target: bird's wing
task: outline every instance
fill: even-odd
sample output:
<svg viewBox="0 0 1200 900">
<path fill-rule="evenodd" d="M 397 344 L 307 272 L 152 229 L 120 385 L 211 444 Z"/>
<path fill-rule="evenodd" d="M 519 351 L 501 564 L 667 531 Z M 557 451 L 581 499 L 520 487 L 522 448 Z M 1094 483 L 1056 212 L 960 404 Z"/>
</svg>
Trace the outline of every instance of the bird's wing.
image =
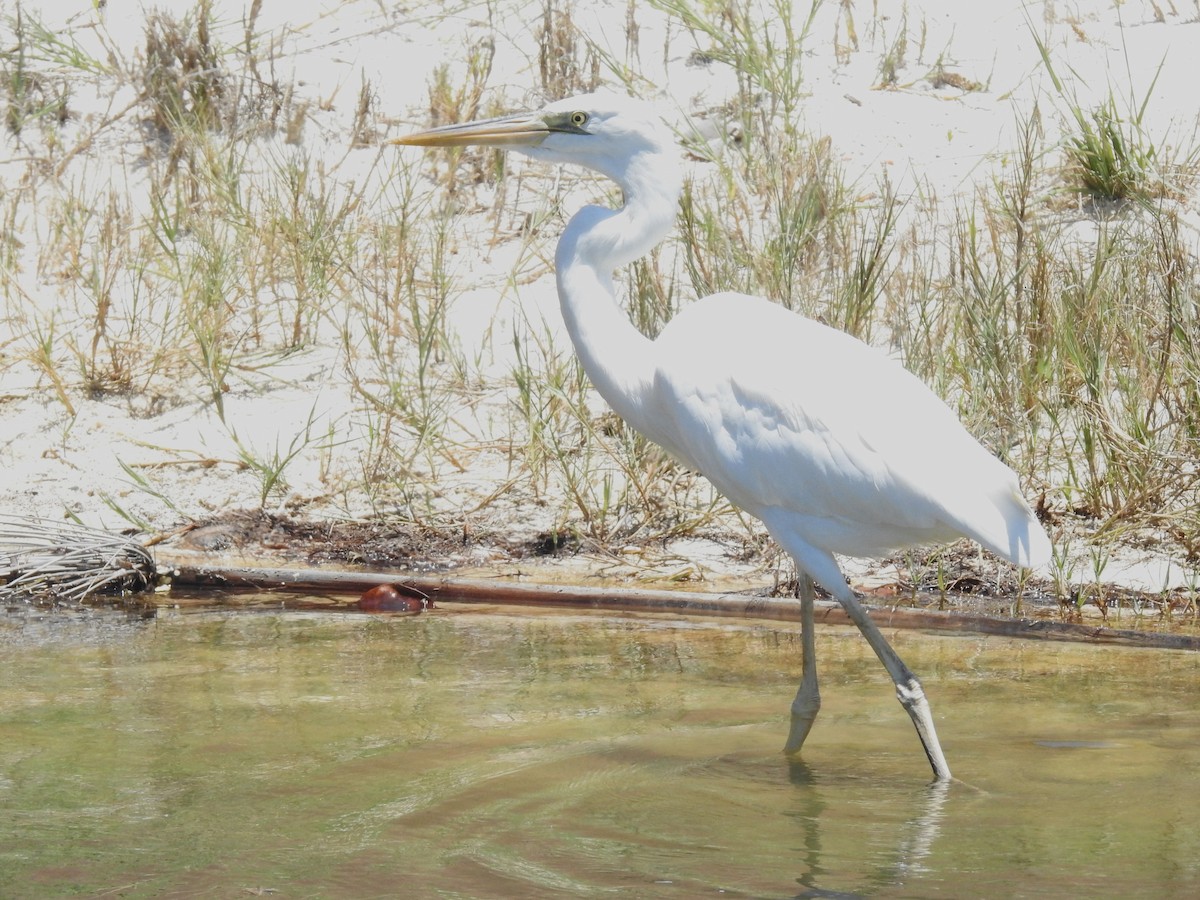
<svg viewBox="0 0 1200 900">
<path fill-rule="evenodd" d="M 704 299 L 675 318 L 655 343 L 661 354 L 654 384 L 655 425 L 650 436 L 705 475 L 735 503 L 753 513 L 775 508 L 790 510 L 812 544 L 833 552 L 866 556 L 907 545 L 968 535 L 994 548 L 1009 546 L 1007 521 L 1013 511 L 980 512 L 991 494 L 1015 494 L 1017 481 L 1011 472 L 976 442 L 937 396 L 896 362 L 858 340 L 761 299 L 737 294 L 723 294 Z"/>
</svg>

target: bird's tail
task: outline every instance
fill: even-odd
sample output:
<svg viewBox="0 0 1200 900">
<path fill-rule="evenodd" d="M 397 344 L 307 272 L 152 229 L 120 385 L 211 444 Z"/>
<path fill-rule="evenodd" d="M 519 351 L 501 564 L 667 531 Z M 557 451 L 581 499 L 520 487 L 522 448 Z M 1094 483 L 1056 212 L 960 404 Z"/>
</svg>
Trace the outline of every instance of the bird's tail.
<svg viewBox="0 0 1200 900">
<path fill-rule="evenodd" d="M 1019 491 L 1014 482 L 999 489 L 988 497 L 990 516 L 980 518 L 978 509 L 964 531 L 986 548 L 1017 566 L 1035 568 L 1049 563 L 1052 557 L 1052 548 L 1048 535 Z"/>
</svg>

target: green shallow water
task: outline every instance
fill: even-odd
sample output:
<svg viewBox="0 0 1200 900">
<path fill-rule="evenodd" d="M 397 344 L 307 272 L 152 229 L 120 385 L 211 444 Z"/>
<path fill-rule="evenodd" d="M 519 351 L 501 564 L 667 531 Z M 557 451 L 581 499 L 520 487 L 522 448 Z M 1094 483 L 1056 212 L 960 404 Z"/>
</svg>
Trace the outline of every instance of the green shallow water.
<svg viewBox="0 0 1200 900">
<path fill-rule="evenodd" d="M 788 766 L 779 753 L 800 666 L 796 630 L 755 623 L 476 611 L 458 606 L 408 618 L 284 612 L 170 614 L 140 622 L 104 612 L 75 621 L 16 616 L 0 624 L 0 897 L 89 895 L 233 897 L 268 890 L 281 897 L 842 896 L 1198 896 L 1200 887 L 1200 655 L 897 632 L 893 643 L 927 685 L 950 766 L 965 783 L 932 791 L 920 746 L 881 669 L 855 632 L 833 627 L 817 632 L 824 705 L 801 765 Z"/>
</svg>

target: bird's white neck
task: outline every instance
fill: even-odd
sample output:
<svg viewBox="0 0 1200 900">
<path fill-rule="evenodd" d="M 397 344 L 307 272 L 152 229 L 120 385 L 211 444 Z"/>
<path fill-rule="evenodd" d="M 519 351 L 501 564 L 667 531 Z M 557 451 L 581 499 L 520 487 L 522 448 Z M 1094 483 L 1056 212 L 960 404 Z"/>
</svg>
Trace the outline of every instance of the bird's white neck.
<svg viewBox="0 0 1200 900">
<path fill-rule="evenodd" d="M 587 375 L 612 408 L 636 429 L 644 433 L 652 430 L 649 426 L 654 411 L 643 408 L 655 367 L 652 341 L 640 333 L 617 302 L 612 272 L 646 254 L 666 236 L 673 226 L 682 179 L 677 161 L 664 158 L 642 168 L 641 178 L 618 178 L 626 201 L 619 210 L 595 206 L 584 207 L 571 219 L 556 249 L 556 267 L 559 298 L 567 329 Z"/>
</svg>

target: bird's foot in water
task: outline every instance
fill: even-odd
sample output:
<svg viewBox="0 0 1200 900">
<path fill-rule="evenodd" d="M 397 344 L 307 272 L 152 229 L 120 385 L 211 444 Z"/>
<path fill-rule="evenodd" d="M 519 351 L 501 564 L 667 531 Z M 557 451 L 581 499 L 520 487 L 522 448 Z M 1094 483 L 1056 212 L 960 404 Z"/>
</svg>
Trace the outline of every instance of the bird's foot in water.
<svg viewBox="0 0 1200 900">
<path fill-rule="evenodd" d="M 804 695 L 803 687 L 793 702 L 791 709 L 791 720 L 789 734 L 783 750 L 785 755 L 792 756 L 799 753 L 815 722 L 820 706 L 820 695 L 815 693 Z"/>
<path fill-rule="evenodd" d="M 933 720 L 931 709 L 921 684 L 914 676 L 896 683 L 896 697 L 908 713 L 913 722 L 937 781 L 950 781 L 952 776 L 939 742 Z"/>
</svg>

